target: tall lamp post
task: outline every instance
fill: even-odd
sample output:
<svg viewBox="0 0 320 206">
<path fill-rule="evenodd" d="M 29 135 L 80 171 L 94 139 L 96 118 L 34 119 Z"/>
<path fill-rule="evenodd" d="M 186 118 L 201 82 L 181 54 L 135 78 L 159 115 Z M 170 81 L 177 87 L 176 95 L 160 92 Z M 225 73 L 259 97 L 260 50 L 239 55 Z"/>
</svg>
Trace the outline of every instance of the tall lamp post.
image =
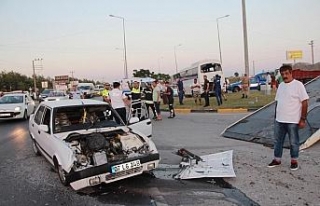
<svg viewBox="0 0 320 206">
<path fill-rule="evenodd" d="M 123 29 L 123 36 L 124 52 L 124 66 L 125 78 L 128 78 L 127 60 L 127 55 L 126 42 L 125 27 L 125 21 L 124 17 L 112 15 L 108 15 L 111 17 L 115 18 L 122 19 Z"/>
<path fill-rule="evenodd" d="M 221 47 L 220 39 L 219 24 L 219 19 L 225 18 L 231 16 L 229 15 L 224 15 L 226 16 L 218 17 L 216 20 L 217 29 L 218 39 L 219 50 L 220 60 L 220 64 L 222 64 L 222 60 Z"/>
<path fill-rule="evenodd" d="M 174 53 L 175 61 L 175 65 L 176 73 L 178 73 L 178 67 L 176 53 L 176 48 L 182 45 L 183 44 L 179 44 L 175 46 L 174 47 Z"/>
</svg>

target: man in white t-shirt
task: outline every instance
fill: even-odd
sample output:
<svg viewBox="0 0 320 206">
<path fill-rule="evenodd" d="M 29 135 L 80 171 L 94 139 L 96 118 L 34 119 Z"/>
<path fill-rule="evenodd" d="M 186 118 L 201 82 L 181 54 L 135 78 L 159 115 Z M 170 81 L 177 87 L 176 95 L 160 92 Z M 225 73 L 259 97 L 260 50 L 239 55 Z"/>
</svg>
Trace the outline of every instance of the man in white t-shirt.
<svg viewBox="0 0 320 206">
<path fill-rule="evenodd" d="M 192 83 L 191 88 L 193 96 L 193 97 L 196 105 L 198 101 L 199 99 L 199 103 L 201 106 L 201 95 L 200 90 L 201 86 L 198 82 L 196 78 L 195 77 L 193 84 Z"/>
<path fill-rule="evenodd" d="M 118 82 L 114 82 L 113 85 L 113 90 L 110 91 L 108 97 L 109 101 L 110 101 L 112 106 L 117 112 L 120 116 L 124 123 L 127 123 L 126 110 L 126 106 L 128 99 L 127 97 L 120 88 L 120 83 Z M 120 121 L 117 118 L 116 116 L 115 118 L 116 121 L 119 125 Z"/>
<path fill-rule="evenodd" d="M 272 162 L 267 167 L 273 167 L 281 165 L 281 160 L 283 149 L 283 145 L 286 134 L 289 136 L 291 161 L 291 170 L 298 170 L 298 164 L 297 159 L 299 155 L 299 136 L 298 129 L 305 127 L 308 107 L 308 101 L 309 97 L 303 84 L 299 81 L 293 79 L 292 72 L 292 67 L 289 65 L 284 65 L 280 67 L 280 72 L 283 79 L 283 82 L 280 84 L 275 97 L 276 103 L 276 115 L 274 129 L 275 140 L 274 147 L 274 158 Z"/>
</svg>

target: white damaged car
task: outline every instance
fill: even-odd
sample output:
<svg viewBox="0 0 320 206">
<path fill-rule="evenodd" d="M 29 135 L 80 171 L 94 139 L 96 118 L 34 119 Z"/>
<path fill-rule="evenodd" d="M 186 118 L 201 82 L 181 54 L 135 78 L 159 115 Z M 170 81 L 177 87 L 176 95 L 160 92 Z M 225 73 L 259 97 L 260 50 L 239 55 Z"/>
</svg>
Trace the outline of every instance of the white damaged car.
<svg viewBox="0 0 320 206">
<path fill-rule="evenodd" d="M 73 189 L 78 190 L 103 183 L 108 183 L 135 176 L 154 169 L 158 166 L 160 158 L 159 154 L 155 145 L 145 132 L 149 133 L 152 129 L 148 119 L 138 122 L 138 119 L 132 118 L 132 126 L 126 126 L 121 119 L 115 110 L 107 103 L 94 100 L 83 99 L 79 100 L 41 102 L 34 115 L 31 115 L 29 122 L 29 129 L 33 144 L 33 150 L 37 155 L 42 154 L 51 164 L 56 170 L 62 184 L 66 185 L 70 184 Z M 141 128 L 144 133 L 137 131 L 137 128 Z"/>
</svg>

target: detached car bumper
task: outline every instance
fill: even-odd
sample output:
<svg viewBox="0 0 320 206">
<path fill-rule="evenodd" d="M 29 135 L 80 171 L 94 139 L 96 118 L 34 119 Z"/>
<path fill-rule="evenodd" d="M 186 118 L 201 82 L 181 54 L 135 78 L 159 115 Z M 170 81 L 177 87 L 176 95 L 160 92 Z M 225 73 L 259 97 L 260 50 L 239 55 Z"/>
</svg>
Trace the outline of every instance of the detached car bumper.
<svg viewBox="0 0 320 206">
<path fill-rule="evenodd" d="M 75 190 L 79 190 L 84 188 L 93 186 L 98 185 L 102 183 L 109 183 L 124 179 L 142 174 L 144 172 L 150 171 L 158 167 L 159 161 L 160 161 L 160 157 L 158 153 L 154 154 L 151 154 L 147 156 L 139 158 L 129 159 L 125 161 L 113 163 L 109 163 L 94 167 L 83 170 L 78 172 L 74 172 L 69 174 L 70 182 L 71 187 Z M 114 173 L 112 173 L 112 166 L 113 166 L 125 163 L 129 163 L 135 160 L 140 160 L 141 166 L 133 168 Z"/>
</svg>

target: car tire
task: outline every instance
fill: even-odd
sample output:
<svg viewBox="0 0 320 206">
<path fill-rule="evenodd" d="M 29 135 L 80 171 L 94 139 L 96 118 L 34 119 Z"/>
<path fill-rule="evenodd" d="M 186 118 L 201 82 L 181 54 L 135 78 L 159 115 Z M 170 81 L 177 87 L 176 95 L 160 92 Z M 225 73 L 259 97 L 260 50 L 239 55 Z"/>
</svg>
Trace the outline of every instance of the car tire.
<svg viewBox="0 0 320 206">
<path fill-rule="evenodd" d="M 70 182 L 66 172 L 63 169 L 61 165 L 59 165 L 59 164 L 55 158 L 54 157 L 54 162 L 56 171 L 58 174 L 58 178 L 59 176 L 60 181 L 64 186 L 68 186 Z"/>
<path fill-rule="evenodd" d="M 240 90 L 240 88 L 238 87 L 234 87 L 233 92 L 239 92 Z"/>
<path fill-rule="evenodd" d="M 23 119 L 26 120 L 28 119 L 27 110 L 24 111 Z"/>
<path fill-rule="evenodd" d="M 39 149 L 38 148 L 37 144 L 35 140 L 32 140 L 32 144 L 33 150 L 36 156 L 40 156 L 41 154 Z"/>
</svg>

